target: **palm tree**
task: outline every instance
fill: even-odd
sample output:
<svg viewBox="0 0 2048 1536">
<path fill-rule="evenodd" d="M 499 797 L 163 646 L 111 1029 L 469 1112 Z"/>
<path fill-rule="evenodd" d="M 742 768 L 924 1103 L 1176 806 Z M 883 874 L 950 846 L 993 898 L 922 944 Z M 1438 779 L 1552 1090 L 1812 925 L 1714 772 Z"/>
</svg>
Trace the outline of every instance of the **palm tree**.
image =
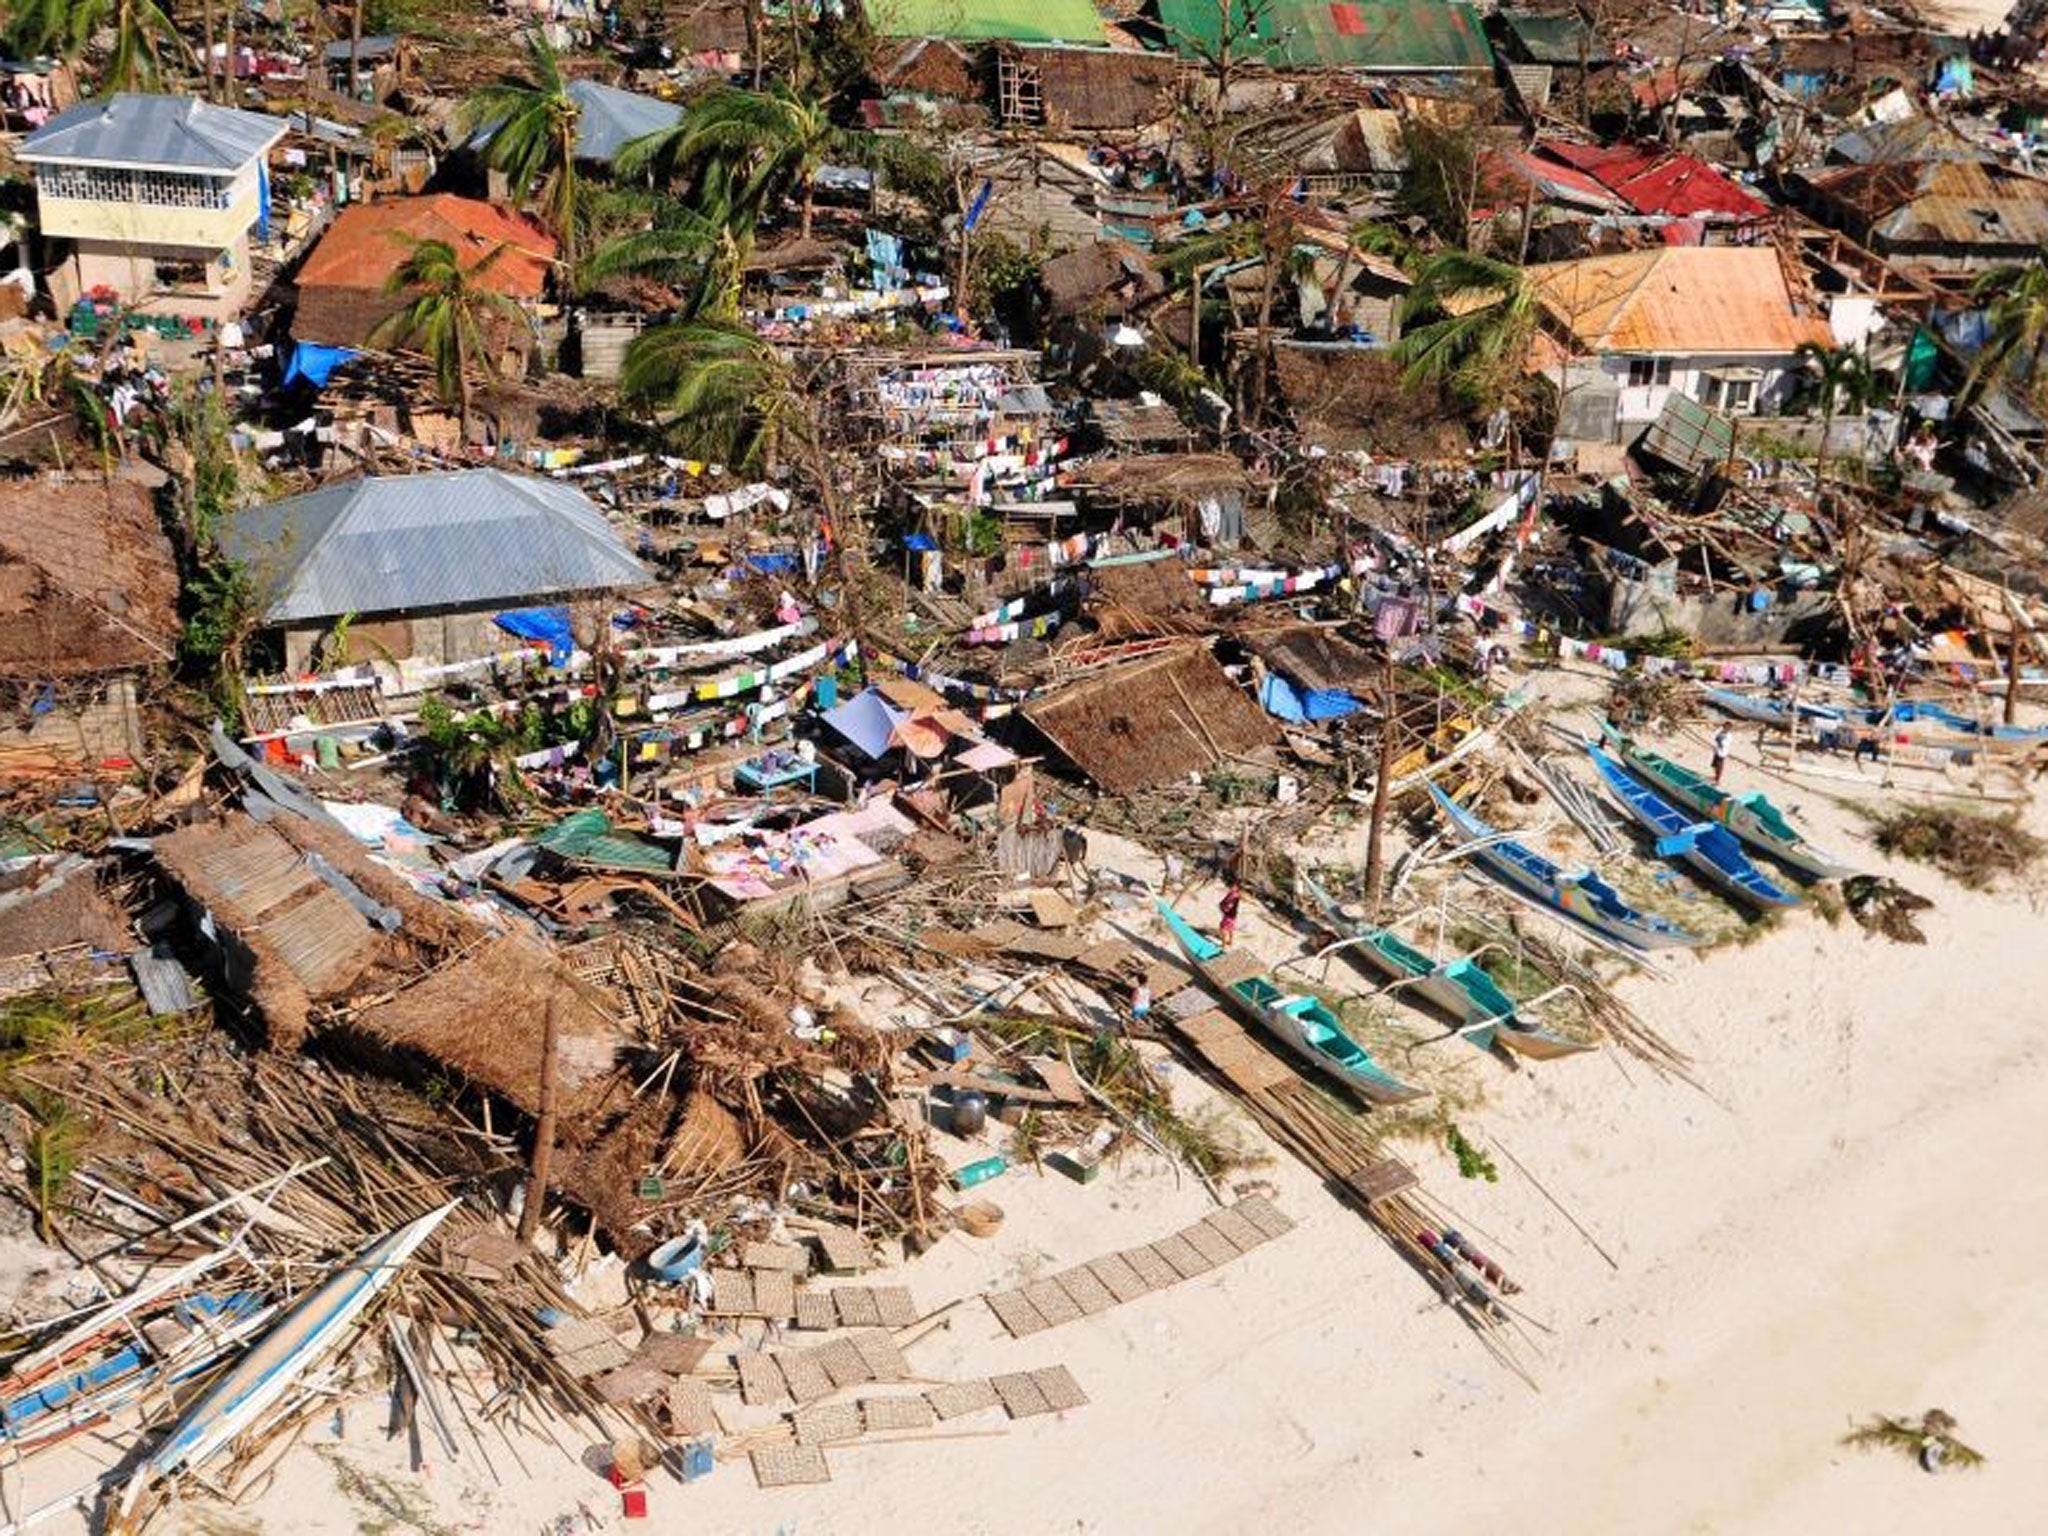
<svg viewBox="0 0 2048 1536">
<path fill-rule="evenodd" d="M 449 242 L 406 238 L 411 253 L 389 279 L 384 290 L 389 295 L 411 294 L 409 302 L 375 326 L 368 338 L 373 346 L 411 346 L 424 354 L 433 365 L 442 400 L 458 403 L 462 440 L 467 445 L 472 414 L 471 365 L 493 378 L 496 373 L 483 330 L 486 320 L 518 318 L 519 311 L 512 299 L 489 288 L 483 281 L 509 248 L 503 244 L 466 269 Z"/>
<path fill-rule="evenodd" d="M 176 25 L 157 0 L 25 0 L 14 11 L 3 36 L 8 49 L 16 57 L 55 55 L 72 62 L 78 59 L 97 35 L 111 30 L 114 44 L 98 78 L 102 94 L 156 86 L 163 80 L 167 61 L 190 62 L 191 53 Z"/>
<path fill-rule="evenodd" d="M 1993 385 L 2019 373 L 2032 379 L 2044 342 L 2048 342 L 2048 244 L 2044 244 L 2030 262 L 1993 268 L 1981 274 L 1971 286 L 1972 297 L 1987 302 L 1987 337 L 1973 360 L 1961 393 L 1962 404 L 1975 404 Z"/>
<path fill-rule="evenodd" d="M 529 73 L 507 76 L 468 95 L 457 110 L 456 125 L 463 135 L 489 134 L 483 155 L 486 164 L 504 173 L 515 199 L 532 199 L 545 222 L 561 240 L 567 277 L 573 287 L 577 245 L 579 198 L 575 151 L 581 110 L 560 70 L 558 57 L 543 36 L 536 35 L 529 44 Z"/>
<path fill-rule="evenodd" d="M 786 367 L 773 348 L 750 328 L 693 318 L 644 330 L 627 348 L 618 385 L 624 402 L 666 418 L 668 432 L 681 451 L 737 470 L 751 470 L 772 457 L 796 405 Z"/>
<path fill-rule="evenodd" d="M 1833 420 L 1842 404 L 1852 411 L 1868 406 L 1875 393 L 1876 383 L 1867 358 L 1861 350 L 1847 346 L 1830 348 L 1811 342 L 1799 345 L 1798 355 L 1817 375 L 1823 421 L 1823 434 L 1819 457 L 1824 462 L 1827 456 Z"/>
<path fill-rule="evenodd" d="M 1489 410 L 1511 391 L 1523 368 L 1536 327 L 1539 305 L 1535 289 L 1520 267 L 1458 249 L 1447 249 L 1424 259 L 1417 265 L 1415 281 L 1402 305 L 1403 334 L 1391 350 L 1403 367 L 1404 383 L 1441 385 L 1477 413 Z"/>
</svg>

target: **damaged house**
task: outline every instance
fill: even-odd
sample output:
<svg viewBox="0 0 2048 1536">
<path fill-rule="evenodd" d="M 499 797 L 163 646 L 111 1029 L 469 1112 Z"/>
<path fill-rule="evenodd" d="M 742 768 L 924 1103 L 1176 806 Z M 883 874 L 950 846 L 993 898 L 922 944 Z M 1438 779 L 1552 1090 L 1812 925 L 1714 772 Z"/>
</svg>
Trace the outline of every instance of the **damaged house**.
<svg viewBox="0 0 2048 1536">
<path fill-rule="evenodd" d="M 1203 643 L 1189 643 L 1151 657 L 1097 673 L 1023 706 L 1023 715 L 1094 783 L 1111 794 L 1128 794 L 1229 765 L 1271 746 L 1279 739 L 1278 727 L 1226 674 Z"/>
<path fill-rule="evenodd" d="M 0 497 L 8 512 L 0 522 L 0 677 L 9 692 L 14 723 L 0 737 L 0 775 L 45 773 L 131 761 L 143 755 L 143 733 L 137 709 L 150 673 L 175 661 L 180 635 L 178 570 L 148 490 L 128 480 L 49 478 L 9 483 Z"/>
<path fill-rule="evenodd" d="M 506 649 L 510 638 L 493 620 L 499 611 L 607 597 L 649 586 L 653 578 L 628 552 L 597 506 L 579 491 L 559 482 L 487 469 L 354 479 L 239 512 L 223 528 L 222 546 L 245 566 L 256 589 L 264 623 L 278 633 L 287 670 L 307 671 L 324 638 L 332 648 L 337 632 L 392 660 L 458 661 Z"/>
<path fill-rule="evenodd" d="M 1535 350 L 1547 375 L 1562 380 L 1566 412 L 1580 441 L 1622 441 L 1657 419 L 1675 393 L 1732 416 L 1775 412 L 1792 396 L 1803 375 L 1802 344 L 1832 345 L 1829 324 L 1795 301 L 1775 247 L 1665 247 L 1530 267 L 1546 329 Z"/>
</svg>

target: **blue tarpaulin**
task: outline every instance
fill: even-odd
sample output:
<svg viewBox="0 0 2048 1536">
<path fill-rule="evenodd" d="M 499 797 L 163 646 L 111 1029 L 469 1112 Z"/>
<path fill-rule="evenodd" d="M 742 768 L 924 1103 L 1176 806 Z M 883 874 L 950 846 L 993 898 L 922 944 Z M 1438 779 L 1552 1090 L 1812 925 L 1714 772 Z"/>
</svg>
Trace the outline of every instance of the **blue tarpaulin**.
<svg viewBox="0 0 2048 1536">
<path fill-rule="evenodd" d="M 494 615 L 494 622 L 503 630 L 522 639 L 542 641 L 547 645 L 551 664 L 558 666 L 566 664 L 576 648 L 567 607 L 541 607 L 506 611 Z"/>
<path fill-rule="evenodd" d="M 287 388 L 295 379 L 304 379 L 316 389 L 325 388 L 335 370 L 358 355 L 356 351 L 346 348 L 323 346 L 296 341 L 282 381 Z"/>
<path fill-rule="evenodd" d="M 890 750 L 891 738 L 896 726 L 909 715 L 891 706 L 875 688 L 869 688 L 823 715 L 824 722 L 871 758 L 880 758 Z"/>
<path fill-rule="evenodd" d="M 906 550 L 914 552 L 932 552 L 939 547 L 930 534 L 919 532 L 906 536 L 904 543 Z"/>
<path fill-rule="evenodd" d="M 1343 690 L 1327 689 L 1298 689 L 1285 678 L 1276 673 L 1269 673 L 1261 690 L 1260 701 L 1267 712 L 1290 723 L 1306 723 L 1344 717 L 1362 707 L 1353 696 Z"/>
</svg>

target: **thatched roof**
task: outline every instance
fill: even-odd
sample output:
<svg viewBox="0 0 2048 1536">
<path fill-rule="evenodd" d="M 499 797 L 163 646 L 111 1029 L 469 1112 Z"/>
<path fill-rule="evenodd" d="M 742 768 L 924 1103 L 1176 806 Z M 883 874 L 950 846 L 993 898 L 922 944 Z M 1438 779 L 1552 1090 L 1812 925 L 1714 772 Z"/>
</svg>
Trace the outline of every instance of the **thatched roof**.
<svg viewBox="0 0 2048 1536">
<path fill-rule="evenodd" d="M 1077 464 L 1064 483 L 1100 498 L 1136 504 L 1187 506 L 1205 497 L 1248 493 L 1252 479 L 1243 464 L 1232 455 L 1218 453 L 1144 454 Z"/>
<path fill-rule="evenodd" d="M 0 494 L 7 515 L 0 522 L 0 677 L 46 680 L 166 663 L 175 658 L 179 629 L 177 610 L 179 583 L 172 553 L 147 490 L 126 480 L 48 478 L 7 483 Z"/>
<path fill-rule="evenodd" d="M 1253 754 L 1279 739 L 1275 725 L 1244 692 L 1233 684 L 1204 646 L 1194 644 L 1093 676 L 1022 707 L 1027 718 L 1093 781 L 1111 793 L 1128 794 L 1199 772 L 1229 758 Z"/>
<path fill-rule="evenodd" d="M 1139 564 L 1099 566 L 1090 572 L 1086 611 L 1097 627 L 1097 634 L 1088 638 L 1089 644 L 1101 639 L 1198 632 L 1209 627 L 1210 610 L 1179 559 L 1169 558 Z"/>
<path fill-rule="evenodd" d="M 1326 628 L 1304 624 L 1261 633 L 1248 631 L 1243 637 L 1245 643 L 1266 665 L 1301 686 L 1311 689 L 1355 690 L 1370 686 L 1381 672 L 1381 662 L 1371 653 Z"/>
</svg>

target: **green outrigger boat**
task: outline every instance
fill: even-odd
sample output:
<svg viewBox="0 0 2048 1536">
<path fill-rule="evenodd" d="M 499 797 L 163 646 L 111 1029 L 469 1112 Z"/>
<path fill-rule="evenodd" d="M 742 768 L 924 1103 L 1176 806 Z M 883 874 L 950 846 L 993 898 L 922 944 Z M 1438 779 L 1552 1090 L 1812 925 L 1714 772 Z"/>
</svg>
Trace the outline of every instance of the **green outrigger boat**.
<svg viewBox="0 0 2048 1536">
<path fill-rule="evenodd" d="M 1354 1091 L 1369 1104 L 1393 1105 L 1424 1097 L 1428 1091 L 1395 1078 L 1346 1032 L 1339 1020 L 1315 997 L 1286 991 L 1245 954 L 1232 955 L 1187 923 L 1169 903 L 1155 897 L 1155 905 L 1187 959 L 1204 981 L 1238 1016 L 1270 1033 L 1298 1057 Z"/>
<path fill-rule="evenodd" d="M 1302 882 L 1323 912 L 1323 925 L 1344 941 L 1347 951 L 1397 987 L 1411 991 L 1457 1024 L 1459 1032 L 1479 1048 L 1489 1050 L 1496 1044 L 1535 1060 L 1547 1060 L 1591 1050 L 1595 1047 L 1522 1020 L 1513 1001 L 1474 958 L 1467 956 L 1440 963 L 1387 930 L 1354 923 L 1336 900 L 1313 880 L 1303 875 Z"/>
<path fill-rule="evenodd" d="M 1711 780 L 1635 743 L 1606 720 L 1599 721 L 1600 730 L 1631 770 L 1659 793 L 1701 817 L 1722 825 L 1731 834 L 1808 880 L 1842 879 L 1856 871 L 1813 845 L 1761 792 L 1731 794 L 1715 786 Z"/>
</svg>

